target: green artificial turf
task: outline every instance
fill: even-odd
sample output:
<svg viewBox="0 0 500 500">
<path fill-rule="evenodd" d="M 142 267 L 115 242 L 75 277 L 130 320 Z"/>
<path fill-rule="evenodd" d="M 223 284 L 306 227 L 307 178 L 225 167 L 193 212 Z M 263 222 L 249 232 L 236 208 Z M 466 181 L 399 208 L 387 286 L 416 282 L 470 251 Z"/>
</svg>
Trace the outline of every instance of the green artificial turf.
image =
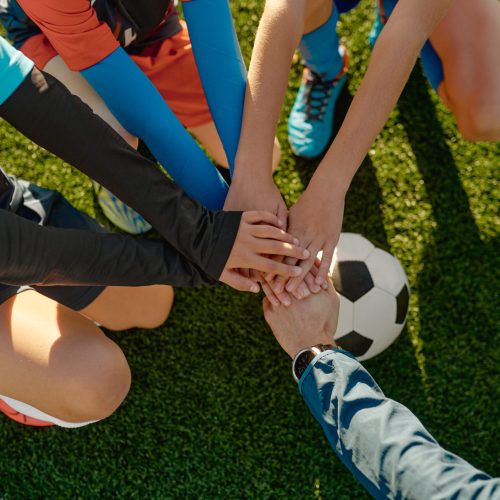
<svg viewBox="0 0 500 500">
<path fill-rule="evenodd" d="M 124 349 L 133 373 L 132 391 L 120 409 L 107 421 L 77 430 L 27 428 L 0 417 L 0 499 L 31 498 L 106 498 L 111 497 L 172 498 L 362 498 L 366 495 L 332 452 L 319 427 L 308 412 L 291 378 L 289 358 L 279 349 L 262 317 L 259 297 L 241 294 L 222 287 L 215 289 L 177 290 L 175 307 L 166 325 L 155 331 L 136 330 L 110 335 Z M 499 145 L 468 143 L 461 139 L 451 115 L 444 109 L 417 66 L 398 105 L 358 172 L 347 199 L 344 231 L 359 232 L 398 257 L 408 273 L 412 291 L 408 324 L 394 346 L 366 364 L 387 395 L 411 407 L 440 443 L 491 474 L 499 474 L 500 368 L 498 298 L 499 283 L 497 177 L 500 155 Z M 63 192 L 78 208 L 99 216 L 88 180 L 1 122 L 0 127 L 0 164 L 12 173 Z M 350 55 L 350 79 L 338 109 L 345 109 L 360 82 L 371 55 L 367 39 L 374 13 L 373 2 L 366 0 L 355 11 L 342 17 L 340 33 Z M 284 158 L 275 179 L 289 204 L 298 198 L 316 165 L 293 158 L 286 141 L 286 116 L 300 80 L 300 65 L 294 67 L 279 129 Z M 241 0 L 234 4 L 238 33 L 248 61 L 263 0 Z"/>
</svg>

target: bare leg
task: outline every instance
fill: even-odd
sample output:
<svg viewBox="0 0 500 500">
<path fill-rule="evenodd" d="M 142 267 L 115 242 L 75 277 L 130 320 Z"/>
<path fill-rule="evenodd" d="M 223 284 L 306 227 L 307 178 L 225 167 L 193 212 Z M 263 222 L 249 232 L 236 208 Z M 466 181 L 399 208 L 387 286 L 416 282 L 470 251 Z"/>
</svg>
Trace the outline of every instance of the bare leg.
<svg viewBox="0 0 500 500">
<path fill-rule="evenodd" d="M 455 115 L 459 129 L 465 138 L 471 140 L 500 140 L 500 3 L 496 0 L 455 0 L 444 18 L 433 33 L 431 41 L 442 61 L 445 78 L 439 88 L 439 93 L 445 103 Z"/>
<path fill-rule="evenodd" d="M 333 0 L 308 0 L 306 6 L 306 13 L 304 27 L 304 34 L 312 32 L 325 23 L 331 16 L 333 5 Z"/>
<path fill-rule="evenodd" d="M 162 285 L 154 285 L 141 287 L 108 287 L 89 305 L 79 311 L 80 314 L 111 330 L 124 330 L 136 327 L 145 328 L 156 328 L 162 325 L 167 319 L 173 304 L 174 292 L 172 286 Z"/>
<path fill-rule="evenodd" d="M 28 291 L 11 298 L 0 306 L 0 394 L 28 404 L 52 416 L 68 422 L 84 422 L 103 419 L 113 413 L 127 395 L 131 378 L 129 367 L 120 348 L 110 340 L 90 321 L 79 314 L 33 291 Z"/>
</svg>

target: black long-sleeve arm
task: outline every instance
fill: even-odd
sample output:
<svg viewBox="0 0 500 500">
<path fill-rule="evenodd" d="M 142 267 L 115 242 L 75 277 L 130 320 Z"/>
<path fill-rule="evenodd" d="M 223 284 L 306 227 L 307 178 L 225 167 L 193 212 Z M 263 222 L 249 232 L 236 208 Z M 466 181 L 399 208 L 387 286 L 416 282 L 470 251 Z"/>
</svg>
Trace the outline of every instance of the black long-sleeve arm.
<svg viewBox="0 0 500 500">
<path fill-rule="evenodd" d="M 109 233 L 100 233 L 83 230 L 63 229 L 47 226 L 43 227 L 5 210 L 0 210 L 0 282 L 11 285 L 90 285 L 139 286 L 155 284 L 170 284 L 174 286 L 191 286 L 215 282 L 181 255 L 167 242 L 160 240 L 137 240 L 132 237 Z"/>
<path fill-rule="evenodd" d="M 220 277 L 235 240 L 241 216 L 241 212 L 211 212 L 189 197 L 160 171 L 155 164 L 135 151 L 109 126 L 78 98 L 72 95 L 59 81 L 35 68 L 32 73 L 0 107 L 0 115 L 30 139 L 63 159 L 94 179 L 143 216 L 172 246 L 207 275 L 216 280 Z"/>
</svg>

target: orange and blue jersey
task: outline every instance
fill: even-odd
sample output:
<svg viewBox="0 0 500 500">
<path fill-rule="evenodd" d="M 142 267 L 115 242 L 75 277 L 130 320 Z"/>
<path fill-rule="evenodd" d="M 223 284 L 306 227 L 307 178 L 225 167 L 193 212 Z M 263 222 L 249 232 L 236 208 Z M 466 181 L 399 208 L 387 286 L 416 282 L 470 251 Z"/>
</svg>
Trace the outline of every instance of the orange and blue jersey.
<svg viewBox="0 0 500 500">
<path fill-rule="evenodd" d="M 70 69 L 78 71 L 99 62 L 119 46 L 125 47 L 128 53 L 135 53 L 141 50 L 145 45 L 160 40 L 169 38 L 181 30 L 180 22 L 172 0 L 154 0 L 140 3 L 129 0 L 63 0 L 50 0 L 46 1 L 30 0 L 6 0 L 0 4 L 0 19 L 7 32 L 7 36 L 17 49 L 23 47 L 23 51 L 30 56 L 31 46 L 35 46 L 34 39 L 44 33 L 52 47 L 51 52 L 46 50 L 48 60 L 59 53 Z"/>
</svg>

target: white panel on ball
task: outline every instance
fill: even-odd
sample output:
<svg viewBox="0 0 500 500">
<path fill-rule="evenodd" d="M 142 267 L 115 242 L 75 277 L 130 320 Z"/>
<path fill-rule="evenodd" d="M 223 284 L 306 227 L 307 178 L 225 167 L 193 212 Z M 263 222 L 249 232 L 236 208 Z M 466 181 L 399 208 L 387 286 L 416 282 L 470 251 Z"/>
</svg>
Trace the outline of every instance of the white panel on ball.
<svg viewBox="0 0 500 500">
<path fill-rule="evenodd" d="M 396 301 L 394 296 L 382 290 L 375 287 L 354 303 L 354 330 L 360 334 L 375 341 L 367 353 L 359 359 L 367 359 L 376 355 L 384 350 L 394 341 L 397 336 L 395 333 Z M 402 325 L 397 328 L 401 331 Z"/>
<path fill-rule="evenodd" d="M 406 281 L 405 279 L 402 279 L 397 260 L 392 255 L 385 251 L 378 248 L 375 248 L 368 257 L 365 262 L 370 272 L 375 286 L 391 294 L 395 297 L 401 290 Z"/>
<path fill-rule="evenodd" d="M 356 358 L 360 361 L 364 361 L 372 358 L 376 356 L 382 352 L 390 346 L 397 338 L 401 332 L 403 326 L 401 325 L 393 324 L 389 331 L 388 330 L 387 335 L 385 338 L 385 342 L 379 342 L 378 338 L 371 346 L 365 354 Z"/>
<path fill-rule="evenodd" d="M 336 257 L 338 261 L 355 260 L 360 261 L 364 261 L 375 248 L 371 242 L 359 234 L 351 233 L 341 233 L 336 250 Z"/>
<path fill-rule="evenodd" d="M 398 259 L 395 258 L 396 264 L 396 268 L 398 271 L 399 275 L 400 275 L 403 282 L 407 284 L 408 289 L 410 289 L 410 288 L 407 276 L 405 271 Z"/>
<path fill-rule="evenodd" d="M 339 314 L 337 327 L 336 332 L 334 338 L 338 338 L 349 333 L 353 330 L 353 317 L 354 313 L 353 308 L 353 303 L 341 295 L 338 294 L 340 301 Z"/>
</svg>

